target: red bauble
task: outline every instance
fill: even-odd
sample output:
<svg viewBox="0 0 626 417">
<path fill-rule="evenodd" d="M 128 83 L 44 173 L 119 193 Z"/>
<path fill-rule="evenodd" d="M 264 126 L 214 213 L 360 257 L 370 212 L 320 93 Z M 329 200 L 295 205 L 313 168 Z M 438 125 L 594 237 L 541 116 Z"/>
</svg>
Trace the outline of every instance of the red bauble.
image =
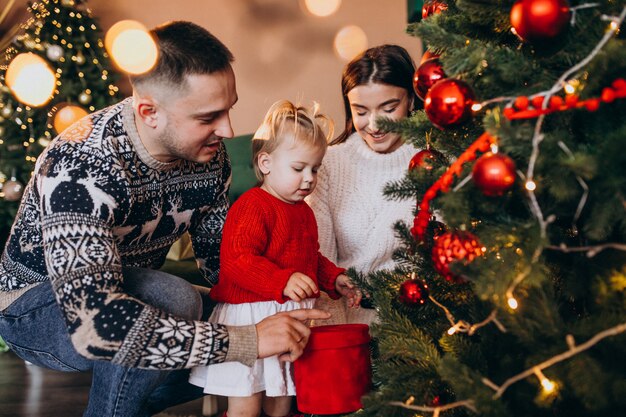
<svg viewBox="0 0 626 417">
<path fill-rule="evenodd" d="M 415 72 L 413 80 L 413 86 L 417 96 L 423 100 L 431 87 L 437 82 L 447 77 L 440 62 L 437 58 L 433 58 L 422 63 Z"/>
<path fill-rule="evenodd" d="M 501 153 L 497 153 L 487 152 L 478 159 L 474 165 L 472 172 L 473 179 L 477 187 L 487 196 L 497 196 L 501 195 L 510 188 L 515 183 L 516 169 L 515 162 L 509 157 Z"/>
<path fill-rule="evenodd" d="M 434 1 L 429 1 L 425 3 L 422 9 L 422 18 L 425 19 L 430 16 L 436 14 L 440 13 L 447 9 L 447 4 L 436 0 L 432 0 Z"/>
<path fill-rule="evenodd" d="M 444 155 L 439 152 L 435 150 L 429 149 L 423 149 L 415 154 L 410 161 L 408 169 L 411 171 L 416 170 L 420 168 L 429 171 L 433 169 L 438 163 L 442 165 L 446 163 L 446 159 Z"/>
<path fill-rule="evenodd" d="M 570 13 L 569 6 L 566 0 L 518 0 L 513 6 L 510 13 L 510 22 L 516 33 L 519 37 L 526 41 L 539 41 L 555 37 L 561 32 L 570 19 Z"/>
<path fill-rule="evenodd" d="M 440 56 L 437 54 L 435 54 L 429 51 L 425 51 L 420 60 L 420 66 L 421 64 L 430 59 L 437 58 Z"/>
<path fill-rule="evenodd" d="M 442 129 L 446 127 L 455 125 L 460 123 L 467 119 L 471 113 L 471 107 L 475 99 L 474 93 L 468 84 L 462 81 L 455 79 L 443 79 L 433 85 L 426 95 L 424 102 L 424 107 L 427 115 L 433 124 Z"/>
<path fill-rule="evenodd" d="M 475 236 L 468 232 L 462 231 L 446 232 L 436 240 L 432 252 L 432 260 L 434 265 L 434 269 L 448 281 L 457 282 L 464 282 L 463 278 L 456 276 L 450 271 L 449 266 L 452 262 L 461 261 L 466 264 L 472 261 L 477 257 L 482 255 L 482 247 Z"/>
<path fill-rule="evenodd" d="M 424 281 L 417 279 L 410 279 L 401 284 L 400 289 L 400 293 L 399 298 L 401 302 L 407 305 L 412 306 L 419 306 L 425 304 L 428 299 L 429 294 L 427 285 Z"/>
</svg>

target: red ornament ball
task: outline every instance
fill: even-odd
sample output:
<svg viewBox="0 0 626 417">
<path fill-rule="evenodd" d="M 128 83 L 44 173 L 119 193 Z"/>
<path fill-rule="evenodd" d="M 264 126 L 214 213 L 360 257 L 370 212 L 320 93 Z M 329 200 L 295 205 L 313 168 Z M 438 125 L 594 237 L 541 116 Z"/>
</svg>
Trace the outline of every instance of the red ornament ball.
<svg viewBox="0 0 626 417">
<path fill-rule="evenodd" d="M 463 278 L 452 274 L 449 267 L 451 263 L 459 261 L 467 264 L 483 254 L 481 245 L 473 234 L 465 231 L 455 231 L 445 233 L 436 239 L 432 251 L 432 258 L 434 269 L 447 280 L 453 282 L 464 282 Z"/>
<path fill-rule="evenodd" d="M 436 0 L 434 0 L 425 3 L 422 9 L 422 18 L 425 19 L 432 15 L 440 13 L 447 9 L 447 4 Z"/>
<path fill-rule="evenodd" d="M 428 299 L 429 293 L 427 284 L 423 281 L 419 279 L 410 279 L 401 284 L 400 289 L 400 293 L 399 298 L 401 302 L 407 305 L 412 306 L 419 306 L 425 304 Z"/>
<path fill-rule="evenodd" d="M 426 95 L 424 102 L 424 107 L 427 115 L 433 124 L 442 129 L 451 126 L 459 124 L 468 118 L 471 113 L 471 107 L 475 100 L 474 93 L 468 84 L 462 81 L 455 79 L 443 79 L 433 85 Z"/>
<path fill-rule="evenodd" d="M 522 40 L 529 41 L 537 41 L 552 38 L 558 35 L 564 28 L 570 19 L 570 13 L 569 6 L 566 0 L 518 0 L 513 6 L 510 13 L 510 22 L 515 32 Z"/>
<path fill-rule="evenodd" d="M 472 176 L 475 184 L 486 196 L 499 196 L 511 188 L 515 181 L 516 171 L 515 162 L 509 157 L 501 153 L 497 153 L 487 152 L 478 159 L 474 165 L 472 172 Z"/>
<path fill-rule="evenodd" d="M 442 165 L 446 163 L 446 159 L 444 155 L 439 152 L 435 150 L 429 149 L 423 149 L 416 153 L 411 159 L 408 167 L 409 171 L 413 171 L 421 168 L 428 171 L 432 170 L 436 165 Z"/>
<path fill-rule="evenodd" d="M 440 56 L 437 54 L 435 54 L 430 51 L 425 51 L 420 60 L 420 66 L 421 64 L 430 59 L 437 58 Z"/>
<path fill-rule="evenodd" d="M 423 100 L 431 87 L 437 82 L 446 78 L 446 76 L 441 63 L 437 58 L 433 58 L 422 63 L 415 72 L 413 80 L 413 87 L 418 97 Z"/>
</svg>

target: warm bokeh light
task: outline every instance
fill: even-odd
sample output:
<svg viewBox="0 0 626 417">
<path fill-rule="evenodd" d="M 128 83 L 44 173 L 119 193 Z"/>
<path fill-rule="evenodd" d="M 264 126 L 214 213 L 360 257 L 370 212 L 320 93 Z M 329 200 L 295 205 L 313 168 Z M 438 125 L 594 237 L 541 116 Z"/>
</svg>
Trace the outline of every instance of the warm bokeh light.
<svg viewBox="0 0 626 417">
<path fill-rule="evenodd" d="M 54 128 L 59 134 L 75 122 L 88 115 L 88 113 L 86 110 L 79 106 L 69 104 L 62 107 L 55 113 L 53 123 Z"/>
<path fill-rule="evenodd" d="M 509 298 L 508 298 L 507 302 L 510 308 L 514 310 L 518 308 L 518 303 L 516 299 L 512 297 L 511 297 Z"/>
<path fill-rule="evenodd" d="M 33 53 L 23 53 L 16 56 L 10 63 L 6 72 L 5 81 L 7 85 L 18 100 L 27 105 L 34 107 L 41 106 L 47 103 L 51 98 L 55 88 L 56 80 L 54 73 L 46 61 L 41 57 Z"/>
<path fill-rule="evenodd" d="M 141 74 L 147 72 L 156 64 L 158 56 L 158 49 L 154 40 L 144 25 L 139 22 L 131 20 L 123 20 L 112 26 L 107 32 L 105 39 L 105 46 L 115 64 L 124 71 L 131 74 Z"/>
<path fill-rule="evenodd" d="M 368 41 L 365 33 L 359 26 L 351 25 L 343 28 L 336 34 L 334 41 L 334 48 L 339 57 L 346 61 L 350 61 L 357 55 L 367 49 Z"/>
<path fill-rule="evenodd" d="M 314 16 L 323 17 L 329 16 L 337 11 L 341 4 L 341 0 L 304 0 L 304 4 L 308 12 Z"/>
</svg>

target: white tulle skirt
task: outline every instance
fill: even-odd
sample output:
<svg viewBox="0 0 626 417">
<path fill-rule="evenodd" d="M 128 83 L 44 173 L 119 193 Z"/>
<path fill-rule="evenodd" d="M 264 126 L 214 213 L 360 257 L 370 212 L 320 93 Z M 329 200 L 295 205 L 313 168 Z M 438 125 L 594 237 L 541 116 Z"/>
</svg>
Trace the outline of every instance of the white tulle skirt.
<svg viewBox="0 0 626 417">
<path fill-rule="evenodd" d="M 245 397 L 264 391 L 266 396 L 272 397 L 285 396 L 292 396 L 296 394 L 291 362 L 280 362 L 276 355 L 265 359 L 258 359 L 251 368 L 238 362 L 230 362 L 201 367 L 193 368 L 190 375 L 190 383 L 202 387 L 205 393 L 233 397 Z M 314 299 L 308 299 L 301 302 L 289 301 L 282 304 L 273 301 L 238 304 L 231 304 L 221 303 L 216 306 L 208 321 L 234 326 L 255 324 L 267 317 L 280 312 L 290 311 L 303 308 L 312 308 L 315 301 Z"/>
</svg>

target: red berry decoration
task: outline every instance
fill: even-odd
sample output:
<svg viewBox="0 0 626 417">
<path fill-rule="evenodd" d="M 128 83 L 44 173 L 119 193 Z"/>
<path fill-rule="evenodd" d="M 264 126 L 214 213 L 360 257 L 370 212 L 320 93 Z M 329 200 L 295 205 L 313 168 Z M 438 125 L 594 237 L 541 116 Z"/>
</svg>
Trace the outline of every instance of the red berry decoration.
<svg viewBox="0 0 626 417">
<path fill-rule="evenodd" d="M 434 0 L 425 3 L 422 9 L 422 18 L 425 19 L 430 16 L 440 13 L 447 9 L 447 4 L 436 0 Z"/>
<path fill-rule="evenodd" d="M 422 63 L 415 72 L 413 80 L 413 87 L 418 97 L 423 100 L 431 87 L 437 82 L 446 78 L 446 76 L 441 63 L 437 58 L 433 58 Z"/>
<path fill-rule="evenodd" d="M 423 149 L 418 152 L 414 155 L 410 161 L 408 169 L 412 171 L 416 170 L 420 168 L 429 171 L 433 169 L 437 164 L 446 164 L 446 159 L 444 155 L 439 152 L 435 150 L 429 149 Z"/>
<path fill-rule="evenodd" d="M 446 232 L 436 240 L 432 252 L 432 260 L 434 265 L 434 269 L 448 281 L 459 283 L 464 281 L 462 277 L 455 276 L 449 269 L 449 265 L 454 262 L 460 261 L 467 265 L 477 257 L 482 255 L 482 247 L 474 235 L 465 231 Z"/>
<path fill-rule="evenodd" d="M 472 172 L 473 179 L 477 187 L 487 196 L 499 196 L 512 187 L 515 181 L 516 171 L 516 167 L 514 161 L 509 157 L 501 153 L 497 153 L 487 152 L 478 159 L 474 165 Z"/>
<path fill-rule="evenodd" d="M 424 102 L 424 107 L 427 115 L 433 124 L 442 129 L 454 125 L 459 124 L 469 117 L 471 113 L 471 107 L 475 100 L 474 93 L 467 83 L 456 79 L 443 79 L 432 86 L 426 95 Z"/>
<path fill-rule="evenodd" d="M 427 284 L 423 281 L 419 279 L 410 279 L 401 284 L 400 289 L 400 294 L 399 298 L 401 302 L 407 305 L 412 306 L 419 306 L 425 304 L 428 299 L 429 293 Z"/>
<path fill-rule="evenodd" d="M 510 13 L 510 22 L 516 33 L 522 40 L 531 42 L 543 40 L 555 37 L 561 32 L 570 19 L 570 13 L 569 6 L 566 0 L 518 0 L 513 6 Z"/>
</svg>

